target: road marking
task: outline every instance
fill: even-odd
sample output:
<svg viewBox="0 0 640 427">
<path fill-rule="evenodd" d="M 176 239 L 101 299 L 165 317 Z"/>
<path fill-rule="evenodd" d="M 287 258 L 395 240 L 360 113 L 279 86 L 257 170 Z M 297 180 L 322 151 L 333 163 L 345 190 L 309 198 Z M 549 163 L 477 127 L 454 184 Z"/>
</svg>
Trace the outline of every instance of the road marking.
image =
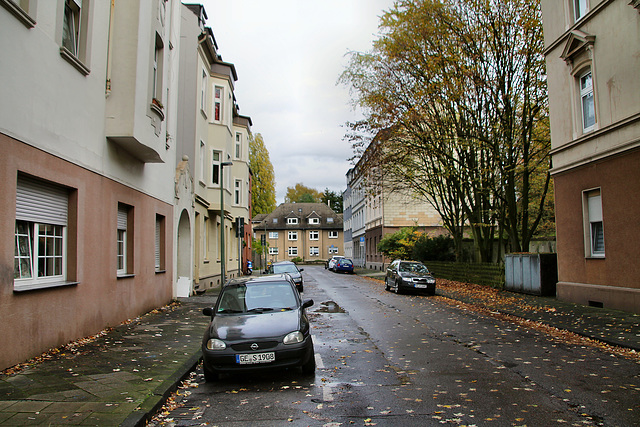
<svg viewBox="0 0 640 427">
<path fill-rule="evenodd" d="M 314 355 L 316 362 L 316 367 L 319 369 L 324 369 L 325 367 L 320 354 L 314 354 Z"/>
</svg>

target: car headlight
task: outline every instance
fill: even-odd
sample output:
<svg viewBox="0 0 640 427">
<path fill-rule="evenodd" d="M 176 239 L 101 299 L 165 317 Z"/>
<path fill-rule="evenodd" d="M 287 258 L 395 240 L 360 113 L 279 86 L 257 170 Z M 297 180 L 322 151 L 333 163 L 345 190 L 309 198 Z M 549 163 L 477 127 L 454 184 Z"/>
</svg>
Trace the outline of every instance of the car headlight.
<svg viewBox="0 0 640 427">
<path fill-rule="evenodd" d="M 206 348 L 210 350 L 222 350 L 226 349 L 226 345 L 224 341 L 217 339 L 209 339 L 207 342 Z"/>
<path fill-rule="evenodd" d="M 283 341 L 283 343 L 287 345 L 289 344 L 293 344 L 300 343 L 304 341 L 304 337 L 302 333 L 300 331 L 296 331 L 286 335 Z"/>
</svg>

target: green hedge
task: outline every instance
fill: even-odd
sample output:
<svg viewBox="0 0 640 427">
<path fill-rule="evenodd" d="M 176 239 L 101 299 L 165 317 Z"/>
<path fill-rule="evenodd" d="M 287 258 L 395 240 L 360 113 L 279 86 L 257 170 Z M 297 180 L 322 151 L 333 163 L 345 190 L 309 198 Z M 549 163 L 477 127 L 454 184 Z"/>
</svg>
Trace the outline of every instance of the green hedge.
<svg viewBox="0 0 640 427">
<path fill-rule="evenodd" d="M 440 278 L 467 283 L 471 283 L 499 288 L 503 288 L 505 283 L 505 271 L 503 265 L 495 264 L 477 264 L 433 261 L 426 261 L 425 263 L 436 278 Z"/>
</svg>

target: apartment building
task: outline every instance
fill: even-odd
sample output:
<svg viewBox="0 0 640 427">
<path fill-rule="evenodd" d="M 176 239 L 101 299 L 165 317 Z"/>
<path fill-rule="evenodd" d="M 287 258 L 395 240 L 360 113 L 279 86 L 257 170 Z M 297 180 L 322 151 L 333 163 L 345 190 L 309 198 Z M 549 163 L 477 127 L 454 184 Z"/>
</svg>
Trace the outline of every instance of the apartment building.
<svg viewBox="0 0 640 427">
<path fill-rule="evenodd" d="M 333 255 L 344 255 L 343 224 L 343 215 L 336 213 L 324 203 L 282 203 L 273 212 L 265 216 L 260 223 L 254 223 L 253 233 L 258 240 L 265 236 L 268 249 L 267 260 L 274 262 L 300 258 L 305 262 L 326 260 Z"/>
<path fill-rule="evenodd" d="M 185 4 L 182 8 L 182 44 L 191 48 L 181 50 L 180 60 L 178 153 L 189 163 L 189 177 L 193 184 L 193 195 L 184 195 L 190 199 L 181 216 L 177 219 L 179 229 L 189 230 L 192 251 L 188 254 L 178 255 L 180 265 L 184 265 L 178 280 L 191 292 L 218 286 L 226 279 L 238 276 L 245 271 L 250 252 L 251 174 L 249 166 L 249 149 L 248 145 L 251 123 L 250 117 L 240 115 L 234 92 L 237 75 L 234 64 L 222 61 L 212 29 L 206 26 L 207 15 L 203 6 L 198 4 Z"/>
<path fill-rule="evenodd" d="M 640 30 L 640 2 L 625 0 L 542 0 L 548 85 L 556 216 L 558 259 L 558 274 L 557 295 L 559 299 L 595 306 L 613 308 L 640 313 L 640 267 L 633 257 L 640 249 L 637 237 L 640 232 L 640 91 L 640 45 L 638 37 Z"/>
<path fill-rule="evenodd" d="M 1 240 L 0 311 L 3 321 L 0 328 L 3 343 L 11 343 L 0 348 L 0 369 L 16 364 L 47 350 L 92 334 L 169 302 L 173 295 L 173 212 L 176 164 L 177 76 L 180 41 L 180 2 L 176 0 L 160 1 L 0 0 L 0 50 L 2 54 L 0 96 L 0 145 L 4 149 L 0 161 L 0 232 Z"/>
<path fill-rule="evenodd" d="M 345 234 L 351 233 L 354 263 L 365 268 L 383 271 L 390 261 L 376 247 L 387 234 L 392 234 L 405 227 L 416 227 L 433 235 L 438 235 L 446 232 L 441 223 L 441 218 L 431 204 L 416 198 L 410 191 L 391 187 L 385 178 L 381 167 L 375 162 L 380 146 L 377 136 L 365 151 L 356 165 L 347 172 L 347 189 L 344 193 L 350 195 L 344 203 L 351 208 L 351 221 L 346 225 L 351 228 Z"/>
</svg>

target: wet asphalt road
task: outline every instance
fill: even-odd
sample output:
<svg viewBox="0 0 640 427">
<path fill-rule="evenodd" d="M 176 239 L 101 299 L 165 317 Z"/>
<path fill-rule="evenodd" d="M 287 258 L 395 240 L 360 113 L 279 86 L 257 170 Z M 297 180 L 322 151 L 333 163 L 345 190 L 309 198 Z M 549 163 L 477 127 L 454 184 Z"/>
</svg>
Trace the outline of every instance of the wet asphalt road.
<svg viewBox="0 0 640 427">
<path fill-rule="evenodd" d="M 200 368 L 195 377 L 199 385 L 179 392 L 180 407 L 172 411 L 155 425 L 282 426 L 362 425 L 395 426 L 438 425 L 490 425 L 503 426 L 596 425 L 629 426 L 640 425 L 640 366 L 635 362 L 615 357 L 591 347 L 579 347 L 560 343 L 541 333 L 445 304 L 437 298 L 386 293 L 382 281 L 333 273 L 321 267 L 304 266 L 305 288 L 303 298 L 313 298 L 316 304 L 309 309 L 318 367 L 314 378 L 305 377 L 298 371 L 286 371 L 239 377 L 222 376 L 218 383 L 205 383 Z"/>
</svg>

